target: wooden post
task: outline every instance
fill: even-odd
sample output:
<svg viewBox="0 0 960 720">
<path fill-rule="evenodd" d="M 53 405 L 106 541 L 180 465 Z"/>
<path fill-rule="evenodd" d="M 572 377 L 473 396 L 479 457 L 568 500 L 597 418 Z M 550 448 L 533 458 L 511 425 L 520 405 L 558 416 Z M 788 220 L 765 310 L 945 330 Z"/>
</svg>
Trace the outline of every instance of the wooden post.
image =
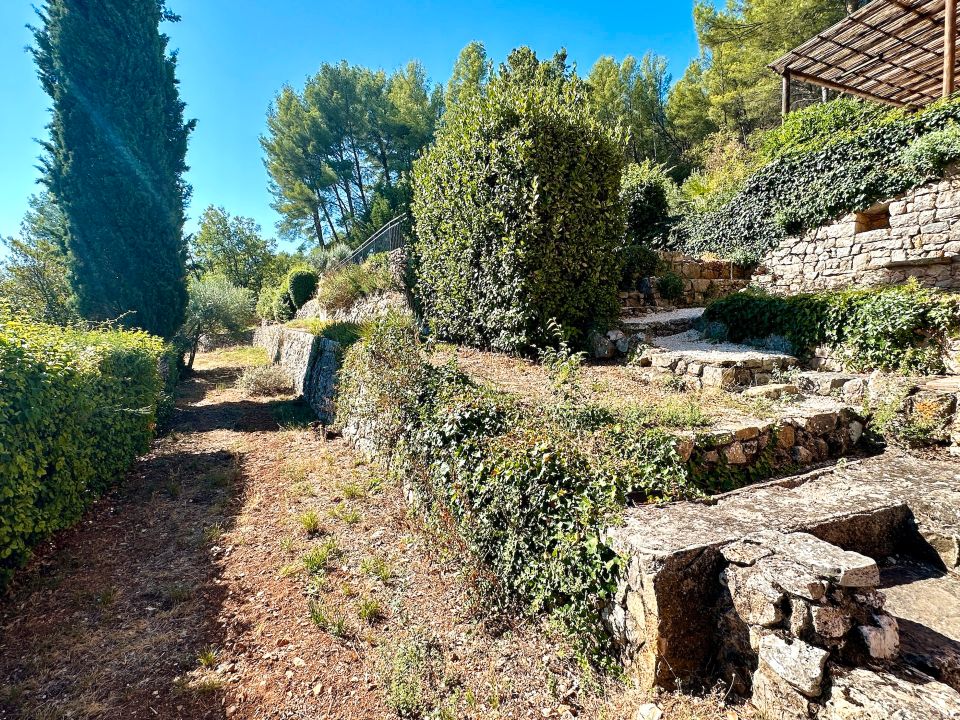
<svg viewBox="0 0 960 720">
<path fill-rule="evenodd" d="M 944 32 L 944 54 L 943 77 L 943 97 L 947 97 L 953 94 L 955 87 L 956 37 L 957 33 L 957 0 L 946 0 L 945 5 Z"/>
<path fill-rule="evenodd" d="M 782 78 L 782 116 L 785 117 L 789 114 L 791 107 L 791 74 L 789 69 L 785 69 Z"/>
<path fill-rule="evenodd" d="M 828 88 L 825 87 L 821 87 L 821 103 L 825 104 L 829 101 L 828 92 Z"/>
</svg>

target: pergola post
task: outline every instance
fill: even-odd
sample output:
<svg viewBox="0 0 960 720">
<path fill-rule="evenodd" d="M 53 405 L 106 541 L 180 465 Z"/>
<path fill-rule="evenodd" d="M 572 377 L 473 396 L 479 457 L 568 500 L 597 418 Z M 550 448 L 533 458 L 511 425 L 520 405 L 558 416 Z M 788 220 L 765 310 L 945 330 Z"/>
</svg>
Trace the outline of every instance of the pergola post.
<svg viewBox="0 0 960 720">
<path fill-rule="evenodd" d="M 955 87 L 956 37 L 957 33 L 957 0 L 945 0 L 944 32 L 943 98 L 953 94 Z"/>
<path fill-rule="evenodd" d="M 789 114 L 791 107 L 791 73 L 789 69 L 785 69 L 782 76 L 782 116 L 785 117 Z"/>
</svg>

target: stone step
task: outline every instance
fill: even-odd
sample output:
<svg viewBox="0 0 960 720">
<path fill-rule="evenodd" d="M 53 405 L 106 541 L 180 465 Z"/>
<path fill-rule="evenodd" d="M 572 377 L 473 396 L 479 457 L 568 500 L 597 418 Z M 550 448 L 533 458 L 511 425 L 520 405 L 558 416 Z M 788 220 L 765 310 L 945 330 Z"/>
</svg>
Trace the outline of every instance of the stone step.
<svg viewBox="0 0 960 720">
<path fill-rule="evenodd" d="M 693 461 L 704 477 L 711 477 L 711 471 L 725 466 L 730 471 L 754 471 L 743 476 L 756 483 L 758 470 L 765 478 L 792 468 L 793 473 L 802 468 L 845 456 L 855 451 L 866 427 L 866 420 L 853 408 L 822 400 L 808 399 L 783 409 L 783 416 L 776 420 L 727 421 L 707 430 L 678 432 L 677 451 L 683 461 Z M 756 468 L 762 462 L 764 468 Z"/>
<path fill-rule="evenodd" d="M 621 319 L 621 329 L 627 336 L 640 336 L 646 343 L 652 338 L 676 334 L 690 330 L 703 314 L 704 307 L 691 308 L 665 309 Z"/>
<path fill-rule="evenodd" d="M 786 354 L 733 343 L 716 343 L 705 340 L 697 330 L 689 330 L 682 333 L 651 339 L 652 347 L 645 350 L 637 359 L 638 365 L 674 375 L 683 379 L 690 389 L 709 387 L 726 389 L 743 388 L 774 383 L 787 372 L 799 366 L 797 358 Z"/>
</svg>

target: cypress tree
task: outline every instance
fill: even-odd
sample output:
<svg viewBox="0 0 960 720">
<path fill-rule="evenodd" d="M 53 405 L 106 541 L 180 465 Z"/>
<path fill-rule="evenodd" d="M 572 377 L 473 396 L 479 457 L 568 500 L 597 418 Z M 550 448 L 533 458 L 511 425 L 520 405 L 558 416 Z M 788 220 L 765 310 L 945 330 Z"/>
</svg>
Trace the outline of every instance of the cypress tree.
<svg viewBox="0 0 960 720">
<path fill-rule="evenodd" d="M 81 314 L 94 321 L 123 317 L 123 322 L 169 339 L 182 324 L 187 299 L 185 262 L 184 207 L 191 190 L 183 179 L 187 141 L 196 121 L 185 122 L 176 77 L 176 55 L 167 52 L 168 37 L 158 31 L 161 20 L 179 20 L 167 11 L 162 0 L 46 0 L 39 11 L 41 26 L 33 29 L 35 41 L 33 51 L 42 85 L 53 101 L 50 136 L 42 162 L 46 182 L 67 220 L 70 278 Z"/>
</svg>

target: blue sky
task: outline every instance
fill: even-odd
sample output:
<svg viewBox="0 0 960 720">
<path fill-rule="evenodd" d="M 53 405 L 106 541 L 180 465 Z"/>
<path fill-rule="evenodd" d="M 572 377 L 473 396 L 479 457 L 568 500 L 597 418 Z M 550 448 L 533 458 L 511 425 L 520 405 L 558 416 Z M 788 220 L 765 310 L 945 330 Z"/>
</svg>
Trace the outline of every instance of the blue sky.
<svg viewBox="0 0 960 720">
<path fill-rule="evenodd" d="M 527 44 L 544 57 L 563 47 L 583 75 L 601 55 L 641 55 L 650 49 L 668 58 L 676 79 L 698 51 L 692 20 L 692 0 L 611 2 L 509 0 L 497 2 L 481 0 L 466 3 L 413 0 L 335 2 L 310 0 L 172 0 L 168 4 L 184 18 L 180 24 L 163 26 L 180 54 L 181 91 L 189 116 L 199 119 L 187 156 L 194 193 L 187 227 L 192 230 L 201 211 L 211 203 L 225 206 L 232 213 L 254 217 L 270 235 L 278 218 L 272 209 L 258 140 L 270 101 L 285 82 L 298 86 L 324 62 L 347 61 L 390 71 L 419 58 L 434 83 L 445 83 L 459 50 L 471 40 L 481 40 L 497 63 L 514 47 Z M 0 0 L 0 193 L 0 237 L 16 233 L 30 194 L 36 192 L 38 146 L 33 139 L 44 136 L 49 104 L 39 85 L 31 58 L 24 50 L 32 38 L 24 26 L 35 21 L 30 0 Z"/>
</svg>

